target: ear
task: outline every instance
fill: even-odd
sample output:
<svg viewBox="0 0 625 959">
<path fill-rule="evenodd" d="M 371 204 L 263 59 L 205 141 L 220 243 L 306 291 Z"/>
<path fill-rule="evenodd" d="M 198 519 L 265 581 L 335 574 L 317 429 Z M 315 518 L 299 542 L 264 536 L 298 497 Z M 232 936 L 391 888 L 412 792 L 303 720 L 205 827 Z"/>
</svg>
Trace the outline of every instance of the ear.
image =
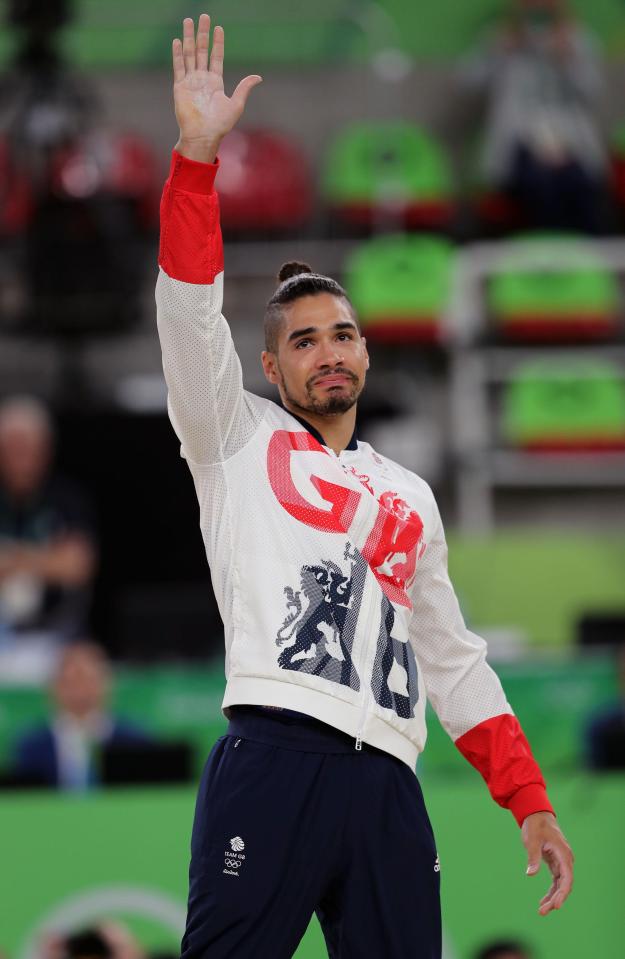
<svg viewBox="0 0 625 959">
<path fill-rule="evenodd" d="M 277 384 L 279 383 L 279 376 L 277 368 L 275 353 L 263 350 L 261 354 L 261 360 L 265 376 L 270 383 Z"/>
</svg>

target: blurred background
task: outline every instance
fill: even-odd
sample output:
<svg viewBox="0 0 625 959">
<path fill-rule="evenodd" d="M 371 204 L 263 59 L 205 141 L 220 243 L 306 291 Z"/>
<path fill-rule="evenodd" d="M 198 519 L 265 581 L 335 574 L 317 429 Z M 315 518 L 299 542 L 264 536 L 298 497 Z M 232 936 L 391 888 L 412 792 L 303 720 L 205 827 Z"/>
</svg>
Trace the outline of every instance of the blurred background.
<svg viewBox="0 0 625 959">
<path fill-rule="evenodd" d="M 282 261 L 300 258 L 343 282 L 358 310 L 373 361 L 359 409 L 359 436 L 428 480 L 437 495 L 449 539 L 451 574 L 469 627 L 487 638 L 492 660 L 543 768 L 554 804 L 577 855 L 577 887 L 562 913 L 539 920 L 536 907 L 548 877 L 528 881 L 518 831 L 431 716 L 428 746 L 418 768 L 440 847 L 447 959 L 548 959 L 622 956 L 625 829 L 625 54 L 625 8 L 620 0 L 476 0 L 417 5 L 406 0 L 213 1 L 208 12 L 226 28 L 226 89 L 249 71 L 264 75 L 241 124 L 222 144 L 219 180 L 226 261 L 225 306 L 249 390 L 272 397 L 260 365 L 263 309 Z M 4 0 L 0 36 L 0 900 L 0 953 L 4 959 L 151 959 L 176 956 L 183 923 L 194 786 L 211 743 L 223 732 L 223 633 L 199 533 L 195 492 L 167 417 L 154 305 L 159 198 L 177 133 L 171 98 L 170 48 L 183 20 L 206 9 L 195 0 Z M 326 955 L 315 919 L 296 956 Z"/>
</svg>

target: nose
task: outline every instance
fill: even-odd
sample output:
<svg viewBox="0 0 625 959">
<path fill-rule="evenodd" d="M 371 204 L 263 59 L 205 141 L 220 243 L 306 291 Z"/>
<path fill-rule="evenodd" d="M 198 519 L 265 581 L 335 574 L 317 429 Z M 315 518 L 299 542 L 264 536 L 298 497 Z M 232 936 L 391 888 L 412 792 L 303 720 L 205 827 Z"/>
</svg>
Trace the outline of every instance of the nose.
<svg viewBox="0 0 625 959">
<path fill-rule="evenodd" d="M 330 341 L 323 344 L 317 355 L 317 361 L 316 365 L 321 368 L 339 365 L 343 360 L 343 351 L 340 343 Z"/>
</svg>

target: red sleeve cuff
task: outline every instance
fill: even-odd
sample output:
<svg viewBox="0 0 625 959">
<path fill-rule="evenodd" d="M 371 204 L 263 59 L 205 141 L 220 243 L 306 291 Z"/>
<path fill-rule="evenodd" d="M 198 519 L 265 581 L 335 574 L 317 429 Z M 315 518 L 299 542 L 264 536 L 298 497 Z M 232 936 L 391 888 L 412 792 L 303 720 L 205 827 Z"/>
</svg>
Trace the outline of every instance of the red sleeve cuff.
<svg viewBox="0 0 625 959">
<path fill-rule="evenodd" d="M 219 168 L 219 158 L 217 157 L 214 163 L 203 163 L 184 157 L 173 149 L 169 174 L 171 188 L 191 193 L 208 195 L 213 192 L 215 178 Z"/>
<path fill-rule="evenodd" d="M 519 789 L 508 801 L 508 807 L 514 816 L 519 826 L 521 826 L 526 817 L 534 813 L 545 811 L 550 812 L 555 814 L 544 787 L 538 784 L 530 784 Z"/>
<path fill-rule="evenodd" d="M 170 174 L 165 186 L 161 202 L 161 227 L 159 257 L 159 264 L 170 278 L 187 283 L 210 285 L 218 274 L 223 271 L 223 250 L 219 220 L 219 202 L 217 192 L 213 190 L 213 184 L 219 165 L 217 160 L 211 164 L 191 160 L 173 151 Z"/>
<path fill-rule="evenodd" d="M 516 716 L 510 713 L 504 713 L 483 721 L 458 738 L 455 744 L 462 754 L 480 773 L 486 782 L 493 799 L 500 805 L 511 810 L 520 825 L 526 816 L 539 811 L 554 812 L 548 799 L 544 780 Z"/>
</svg>

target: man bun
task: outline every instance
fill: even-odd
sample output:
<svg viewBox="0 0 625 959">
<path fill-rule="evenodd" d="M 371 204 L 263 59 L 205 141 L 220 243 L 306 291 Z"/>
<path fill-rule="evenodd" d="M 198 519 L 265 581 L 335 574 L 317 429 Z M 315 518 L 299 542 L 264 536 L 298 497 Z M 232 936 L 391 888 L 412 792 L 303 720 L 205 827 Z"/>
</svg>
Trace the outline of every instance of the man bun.
<svg viewBox="0 0 625 959">
<path fill-rule="evenodd" d="M 280 269 L 277 277 L 279 285 L 280 284 L 293 277 L 303 274 L 312 274 L 313 272 L 311 267 L 305 263 L 297 261 L 290 261 L 283 264 Z"/>
</svg>

